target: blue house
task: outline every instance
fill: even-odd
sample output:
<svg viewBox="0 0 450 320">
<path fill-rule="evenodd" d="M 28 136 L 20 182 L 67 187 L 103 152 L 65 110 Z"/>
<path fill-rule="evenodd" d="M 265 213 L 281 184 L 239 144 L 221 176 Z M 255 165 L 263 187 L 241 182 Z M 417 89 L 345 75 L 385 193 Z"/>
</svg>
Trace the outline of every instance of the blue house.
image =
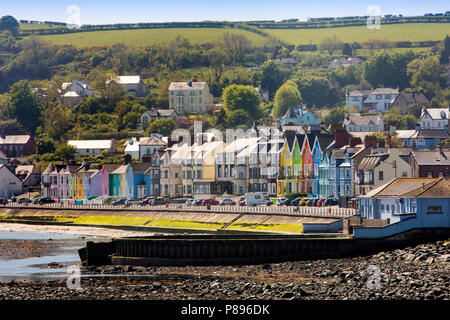
<svg viewBox="0 0 450 320">
<path fill-rule="evenodd" d="M 144 198 L 150 195 L 151 177 L 148 171 L 151 167 L 151 163 L 129 163 L 126 174 L 126 197 L 129 198 L 138 198 L 136 199 Z"/>
<path fill-rule="evenodd" d="M 327 152 L 323 152 L 322 163 L 318 166 L 319 178 L 319 197 L 329 197 L 330 195 L 330 173 L 329 175 L 330 168 L 329 161 L 329 157 Z"/>
<path fill-rule="evenodd" d="M 422 229 L 433 228 L 446 229 L 450 228 L 450 178 L 397 178 L 371 191 L 367 195 L 358 197 L 359 214 L 362 218 L 386 220 L 387 226 L 372 228 L 362 228 L 358 227 L 354 228 L 354 238 L 383 238 L 414 229 Z"/>
<path fill-rule="evenodd" d="M 412 147 L 414 144 L 416 150 L 420 150 L 427 149 L 431 150 L 444 140 L 450 139 L 450 135 L 446 129 L 418 129 L 416 130 L 401 130 L 398 134 L 399 138 L 404 142 L 405 147 Z"/>
<path fill-rule="evenodd" d="M 280 122 L 282 126 L 286 125 L 291 122 L 295 123 L 295 125 L 300 126 L 305 125 L 303 124 L 310 125 L 318 125 L 321 123 L 317 119 L 313 112 L 308 109 L 302 105 L 301 104 L 297 110 L 296 110 L 292 108 L 289 108 L 285 114 L 280 120 Z"/>
</svg>

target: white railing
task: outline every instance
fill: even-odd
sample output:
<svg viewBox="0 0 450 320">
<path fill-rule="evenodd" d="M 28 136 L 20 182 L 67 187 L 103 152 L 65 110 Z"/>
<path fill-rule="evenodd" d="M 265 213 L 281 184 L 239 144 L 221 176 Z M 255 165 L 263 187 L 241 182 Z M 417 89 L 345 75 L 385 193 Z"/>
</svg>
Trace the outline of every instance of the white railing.
<svg viewBox="0 0 450 320">
<path fill-rule="evenodd" d="M 38 204 L 28 204 L 8 203 L 7 207 L 28 208 L 55 208 L 68 209 L 91 210 L 99 209 L 104 210 L 123 211 L 127 210 L 138 211 L 176 211 L 199 212 L 239 213 L 276 214 L 308 215 L 317 216 L 329 216 L 344 217 L 356 215 L 356 210 L 351 208 L 327 207 L 304 207 L 270 206 L 231 206 L 219 206 L 215 205 L 207 206 L 189 206 L 185 204 L 179 204 L 159 205 L 155 206 L 134 204 L 126 206 L 124 205 L 93 205 L 95 204 L 83 205 L 67 204 L 53 203 L 40 205 Z"/>
</svg>

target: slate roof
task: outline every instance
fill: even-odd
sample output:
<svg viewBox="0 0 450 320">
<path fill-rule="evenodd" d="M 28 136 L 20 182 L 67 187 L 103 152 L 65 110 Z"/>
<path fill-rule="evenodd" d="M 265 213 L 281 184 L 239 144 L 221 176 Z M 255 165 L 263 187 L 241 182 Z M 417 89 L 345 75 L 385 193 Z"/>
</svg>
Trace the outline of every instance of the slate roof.
<svg viewBox="0 0 450 320">
<path fill-rule="evenodd" d="M 152 136 L 148 138 L 146 138 L 139 143 L 140 146 L 166 146 L 166 144 L 163 140 L 158 138 L 159 137 Z"/>
<path fill-rule="evenodd" d="M 29 135 L 7 135 L 5 136 L 0 136 L 0 144 L 26 144 L 31 138 L 31 136 Z"/>
<path fill-rule="evenodd" d="M 450 138 L 450 136 L 448 132 L 444 129 L 420 129 L 411 136 L 411 138 L 417 139 L 443 139 L 445 140 Z"/>
<path fill-rule="evenodd" d="M 189 86 L 187 82 L 171 82 L 171 84 L 169 86 L 169 90 L 200 90 L 204 89 L 207 85 L 207 83 L 205 82 L 191 82 L 191 86 Z"/>
<path fill-rule="evenodd" d="M 404 195 L 409 193 L 415 190 L 425 188 L 430 184 L 435 182 L 440 178 L 397 178 L 375 189 L 370 191 L 362 197 L 380 197 L 387 198 L 391 197 L 394 198 L 401 197 L 405 197 Z"/>
<path fill-rule="evenodd" d="M 419 166 L 422 165 L 430 165 L 439 166 L 443 165 L 448 166 L 450 165 L 450 151 L 444 151 L 441 153 L 438 151 L 412 151 L 412 154 L 415 159 L 415 160 Z"/>
<path fill-rule="evenodd" d="M 365 125 L 379 125 L 381 119 L 379 115 L 367 115 L 363 116 L 358 114 L 359 115 L 349 115 L 348 118 L 344 119 L 343 125 L 345 126 L 352 125 L 364 126 Z"/>
<path fill-rule="evenodd" d="M 430 102 L 429 101 L 422 93 L 410 92 L 408 93 L 401 93 L 397 96 L 396 100 L 400 98 L 400 97 L 404 98 L 407 103 L 410 104 L 415 104 L 413 103 L 422 104 L 427 104 Z"/>
</svg>

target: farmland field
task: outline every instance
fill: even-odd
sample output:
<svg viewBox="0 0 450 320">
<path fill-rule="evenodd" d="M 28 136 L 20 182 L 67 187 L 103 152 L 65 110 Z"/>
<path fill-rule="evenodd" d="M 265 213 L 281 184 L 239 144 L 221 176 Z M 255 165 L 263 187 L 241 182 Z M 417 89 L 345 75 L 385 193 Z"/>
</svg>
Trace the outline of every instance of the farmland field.
<svg viewBox="0 0 450 320">
<path fill-rule="evenodd" d="M 21 22 L 20 27 L 20 29 L 23 30 L 30 30 L 43 29 L 50 28 L 52 27 L 46 24 L 22 24 Z"/>
<path fill-rule="evenodd" d="M 377 39 L 393 41 L 409 41 L 413 42 L 430 40 L 434 41 L 443 40 L 446 35 L 450 33 L 450 23 L 410 23 L 406 24 L 381 25 L 381 29 L 370 30 L 365 26 L 346 27 L 334 28 L 308 29 L 263 29 L 267 32 L 283 40 L 296 45 L 309 43 L 318 44 L 325 38 L 336 37 L 344 42 L 363 42 L 370 39 Z"/>
<path fill-rule="evenodd" d="M 50 43 L 56 44 L 67 45 L 71 44 L 80 47 L 105 46 L 121 43 L 128 45 L 147 46 L 172 40 L 179 34 L 183 35 L 193 43 L 204 43 L 208 42 L 221 41 L 224 33 L 229 32 L 233 34 L 241 34 L 248 38 L 255 45 L 261 45 L 266 39 L 260 35 L 243 30 L 224 28 L 166 28 L 162 29 L 149 29 L 127 30 L 98 31 L 73 33 L 69 34 L 49 35 L 39 36 L 44 40 Z"/>
</svg>

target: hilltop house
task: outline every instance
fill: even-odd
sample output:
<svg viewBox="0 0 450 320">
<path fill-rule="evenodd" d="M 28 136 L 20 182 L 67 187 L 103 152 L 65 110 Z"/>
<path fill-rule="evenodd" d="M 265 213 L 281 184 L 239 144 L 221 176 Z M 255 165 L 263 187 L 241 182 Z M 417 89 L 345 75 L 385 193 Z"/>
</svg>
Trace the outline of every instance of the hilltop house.
<svg viewBox="0 0 450 320">
<path fill-rule="evenodd" d="M 294 108 L 289 108 L 285 114 L 280 120 L 282 126 L 289 124 L 293 122 L 295 125 L 300 126 L 304 125 L 313 126 L 319 125 L 320 121 L 316 117 L 312 111 L 308 109 L 305 105 L 300 105 L 296 111 Z"/>
<path fill-rule="evenodd" d="M 435 129 L 440 130 L 444 129 L 448 131 L 448 126 L 450 118 L 450 108 L 431 108 L 423 107 L 420 118 L 420 129 Z"/>
<path fill-rule="evenodd" d="M 94 96 L 94 89 L 88 84 L 86 80 L 79 81 L 75 78 L 70 82 L 66 82 L 62 84 L 61 89 L 61 95 L 60 97 L 61 103 L 69 107 L 73 107 L 82 101 L 86 97 Z"/>
<path fill-rule="evenodd" d="M 113 82 L 122 86 L 125 93 L 125 94 L 134 96 L 135 97 L 144 97 L 147 95 L 147 91 L 148 91 L 143 81 L 142 77 L 138 75 L 133 75 L 135 76 L 116 76 L 111 78 L 106 81 L 106 84 Z"/>
<path fill-rule="evenodd" d="M 141 139 L 138 145 L 139 147 L 139 158 L 141 161 L 143 157 L 152 155 L 154 152 L 165 148 L 168 145 L 163 140 L 155 136 L 152 136 L 148 138 L 141 138 Z"/>
<path fill-rule="evenodd" d="M 113 140 L 69 140 L 67 144 L 73 146 L 76 150 L 75 158 L 85 157 L 89 157 L 87 156 L 93 157 L 101 154 L 104 152 L 110 154 L 114 152 L 114 145 Z"/>
<path fill-rule="evenodd" d="M 209 87 L 206 82 L 193 82 L 189 80 L 185 82 L 172 82 L 169 87 L 169 109 L 173 109 L 178 115 L 182 115 L 183 113 L 194 114 L 201 114 L 205 112 L 207 107 L 213 103 L 213 97 L 210 93 Z"/>
<path fill-rule="evenodd" d="M 399 89 L 385 88 L 378 88 L 374 90 L 360 90 L 346 91 L 346 106 L 355 107 L 358 111 L 371 112 L 383 112 L 389 109 L 399 94 Z"/>
<path fill-rule="evenodd" d="M 412 105 L 416 104 L 423 107 L 424 106 L 428 106 L 430 102 L 429 101 L 422 93 L 414 92 L 410 92 L 412 93 L 400 93 L 394 101 L 391 107 L 397 107 L 403 115 L 407 114 L 408 112 L 408 107 Z"/>
<path fill-rule="evenodd" d="M 138 125 L 138 130 L 144 130 L 148 127 L 149 123 L 153 121 L 153 120 L 164 119 L 173 119 L 176 115 L 176 114 L 175 110 L 171 109 L 150 109 L 145 111 L 144 112 L 140 118 L 140 122 Z"/>
<path fill-rule="evenodd" d="M 29 156 L 36 152 L 36 145 L 35 141 L 32 136 L 28 135 L 0 135 L 0 149 L 8 158 Z"/>
<path fill-rule="evenodd" d="M 346 59 L 345 58 L 337 59 L 335 59 L 330 63 L 329 68 L 335 68 L 340 67 L 344 68 L 351 65 L 356 66 L 362 63 L 362 61 L 360 58 L 356 57 L 350 57 Z"/>
<path fill-rule="evenodd" d="M 384 131 L 384 125 L 381 113 L 375 115 L 367 115 L 351 114 L 353 115 L 346 114 L 344 119 L 343 126 L 347 132 L 369 132 Z"/>
</svg>

